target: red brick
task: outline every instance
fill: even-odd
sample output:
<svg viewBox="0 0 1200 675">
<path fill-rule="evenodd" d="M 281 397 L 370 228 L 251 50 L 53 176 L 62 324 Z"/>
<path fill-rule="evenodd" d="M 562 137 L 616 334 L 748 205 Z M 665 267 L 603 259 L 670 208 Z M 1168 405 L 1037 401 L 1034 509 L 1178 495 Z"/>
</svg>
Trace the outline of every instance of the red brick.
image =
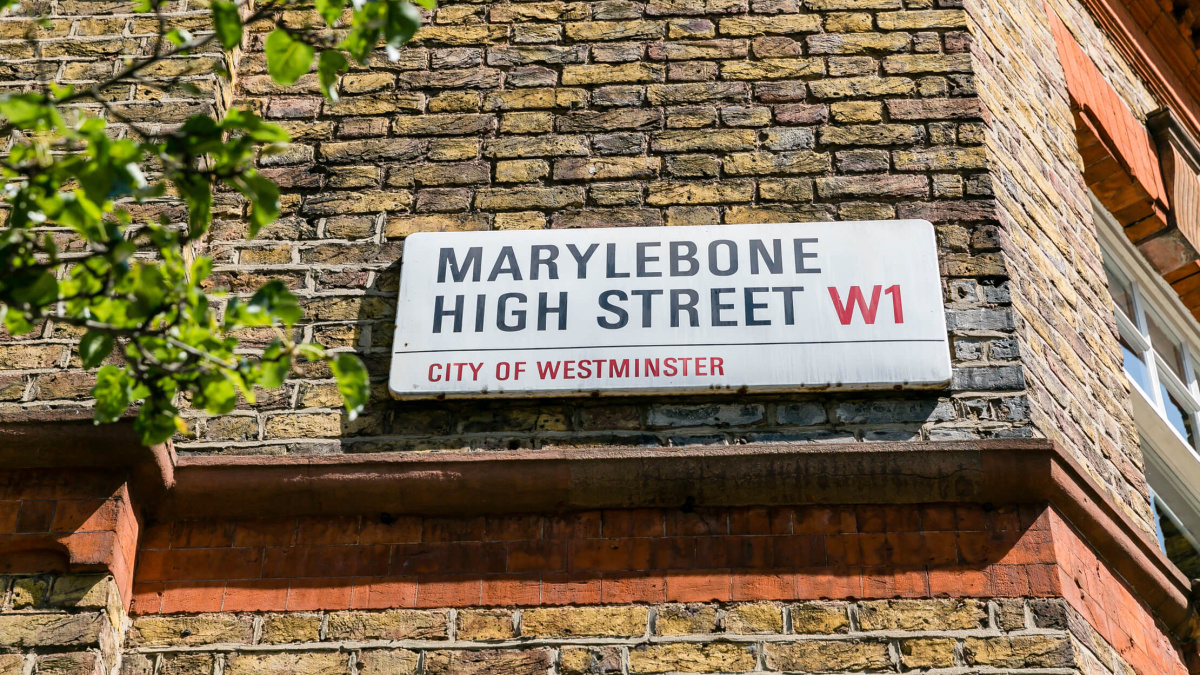
<svg viewBox="0 0 1200 675">
<path fill-rule="evenodd" d="M 884 510 L 885 526 L 888 532 L 917 532 L 923 529 L 920 516 L 920 511 L 918 507 L 903 505 L 890 506 Z"/>
<path fill-rule="evenodd" d="M 568 557 L 568 570 L 573 571 L 593 571 L 598 572 L 627 570 L 631 569 L 631 552 L 630 539 L 584 539 L 569 541 L 567 545 Z"/>
<path fill-rule="evenodd" d="M 356 517 L 342 517 L 338 518 L 324 517 L 299 518 L 296 543 L 299 546 L 350 545 L 359 543 L 359 537 L 360 519 Z"/>
<path fill-rule="evenodd" d="M 541 574 L 507 574 L 505 575 L 487 575 L 482 580 L 482 592 L 481 603 L 486 606 L 501 606 L 505 607 L 520 606 L 532 606 L 541 603 Z"/>
<path fill-rule="evenodd" d="M 352 609 L 382 609 L 415 607 L 417 594 L 417 576 L 407 577 L 360 578 L 353 579 Z"/>
<path fill-rule="evenodd" d="M 863 597 L 863 582 L 861 568 L 832 568 L 805 570 L 798 571 L 796 576 L 797 582 L 797 596 L 802 599 L 853 599 Z"/>
<path fill-rule="evenodd" d="M 234 523 L 219 521 L 212 522 L 202 521 L 186 521 L 176 523 L 171 539 L 171 548 L 200 548 L 229 547 L 233 546 L 234 534 L 236 527 Z"/>
<path fill-rule="evenodd" d="M 46 500 L 23 500 L 20 505 L 15 531 L 19 533 L 46 532 L 50 531 L 56 505 L 56 501 Z"/>
<path fill-rule="evenodd" d="M 862 574 L 864 593 L 864 597 L 871 598 L 919 598 L 928 597 L 930 593 L 928 575 L 925 568 L 864 568 Z"/>
<path fill-rule="evenodd" d="M 567 543 L 560 541 L 522 541 L 510 543 L 507 548 L 508 553 L 507 572 L 560 572 L 566 570 L 567 551 Z"/>
<path fill-rule="evenodd" d="M 767 570 L 733 571 L 731 578 L 731 601 L 776 600 L 788 600 L 797 599 L 796 575 L 788 570 Z"/>
<path fill-rule="evenodd" d="M 387 573 L 390 550 L 386 545 L 369 547 L 339 546 L 272 548 L 265 549 L 262 570 L 262 578 L 339 577 L 364 576 L 381 576 Z"/>
<path fill-rule="evenodd" d="M 865 533 L 877 533 L 886 531 L 886 520 L 885 507 L 866 505 L 860 505 L 855 508 L 857 531 Z"/>
<path fill-rule="evenodd" d="M 608 604 L 651 603 L 660 603 L 666 599 L 666 581 L 664 577 L 650 572 L 642 573 L 618 574 L 604 574 L 601 583 L 601 602 Z"/>
<path fill-rule="evenodd" d="M 477 576 L 467 577 L 420 577 L 418 583 L 416 607 L 422 608 L 445 607 L 466 607 L 480 604 L 482 592 L 481 578 Z"/>
<path fill-rule="evenodd" d="M 534 540 L 542 538 L 542 516 L 532 516 L 522 515 L 520 516 L 488 517 L 486 521 L 486 538 L 490 541 Z"/>
<path fill-rule="evenodd" d="M 982 597 L 987 595 L 991 587 L 990 581 L 986 570 L 976 567 L 945 567 L 930 569 L 928 573 L 930 590 L 931 595 L 935 597 Z"/>
<path fill-rule="evenodd" d="M 20 502 L 13 500 L 7 500 L 5 501 L 0 501 L 0 533 L 12 533 L 16 531 Z"/>
<path fill-rule="evenodd" d="M 826 547 L 827 538 L 819 535 L 792 535 L 794 536 L 772 537 L 775 543 L 773 565 L 777 567 L 789 566 L 803 567 L 826 566 L 828 558 Z"/>
<path fill-rule="evenodd" d="M 424 522 L 422 542 L 458 542 L 481 541 L 485 538 L 486 522 L 482 516 L 474 518 L 426 518 Z"/>
<path fill-rule="evenodd" d="M 599 604 L 601 596 L 601 578 L 595 575 L 563 574 L 545 574 L 542 578 L 542 604 L 551 605 L 580 604 Z"/>
<path fill-rule="evenodd" d="M 225 589 L 223 611 L 229 612 L 250 611 L 283 611 L 288 608 L 288 598 L 289 580 L 244 580 L 228 582 Z"/>
<path fill-rule="evenodd" d="M 225 581 L 211 581 L 207 582 L 166 582 L 162 596 L 161 613 L 168 613 L 184 612 L 188 613 L 211 612 L 222 612 L 223 599 L 226 585 Z"/>
<path fill-rule="evenodd" d="M 363 519 L 359 536 L 359 544 L 390 544 L 417 543 L 421 541 L 423 524 L 421 518 L 416 516 L 388 517 L 386 523 L 379 519 L 367 518 Z"/>
<path fill-rule="evenodd" d="M 216 578 L 227 579 L 248 579 L 260 577 L 263 563 L 263 555 L 260 549 L 199 549 L 160 551 L 145 551 L 141 553 L 136 572 L 137 581 L 207 580 Z"/>
<path fill-rule="evenodd" d="M 602 536 L 602 517 L 600 511 L 588 511 L 547 518 L 546 527 L 546 537 L 552 539 L 570 539 L 597 538 Z"/>
<path fill-rule="evenodd" d="M 139 539 L 138 545 L 141 550 L 150 550 L 165 549 L 169 548 L 173 531 L 174 523 L 168 522 L 166 523 L 153 523 L 143 526 Z"/>
<path fill-rule="evenodd" d="M 269 546 L 289 546 L 295 543 L 295 536 L 297 528 L 297 522 L 294 518 L 284 520 L 261 520 L 243 521 L 236 524 L 233 546 L 238 547 Z"/>
<path fill-rule="evenodd" d="M 722 511 L 697 511 L 691 512 L 673 511 L 666 519 L 666 536 L 707 535 L 720 535 L 728 533 L 728 519 L 726 512 Z"/>
<path fill-rule="evenodd" d="M 764 507 L 732 509 L 729 515 L 730 535 L 764 534 L 771 532 L 772 518 L 771 509 Z M 789 509 L 787 524 L 788 534 L 791 529 L 791 512 Z"/>
<path fill-rule="evenodd" d="M 922 507 L 920 512 L 922 529 L 926 531 L 952 531 L 956 529 L 955 522 L 955 511 L 952 506 L 940 505 L 927 505 Z"/>
<path fill-rule="evenodd" d="M 710 572 L 696 571 L 672 571 L 666 573 L 666 597 L 668 602 L 708 602 L 715 601 L 726 602 L 732 599 L 731 576 L 729 571 L 718 570 Z"/>
<path fill-rule="evenodd" d="M 130 612 L 136 614 L 152 614 L 160 611 L 165 584 L 160 582 L 142 583 L 134 584 L 132 590 L 132 602 Z"/>
<path fill-rule="evenodd" d="M 635 566 L 643 569 L 676 570 L 711 567 L 710 561 L 696 559 L 697 541 L 694 537 L 668 537 L 658 539 L 639 540 L 633 560 Z"/>
<path fill-rule="evenodd" d="M 606 538 L 654 537 L 664 536 L 665 530 L 664 514 L 660 510 L 652 509 L 627 509 L 625 510 L 611 510 L 602 512 L 602 535 Z"/>
<path fill-rule="evenodd" d="M 338 610 L 350 608 L 353 586 L 344 580 L 310 579 L 297 579 L 291 581 L 288 592 L 286 611 Z"/>
</svg>

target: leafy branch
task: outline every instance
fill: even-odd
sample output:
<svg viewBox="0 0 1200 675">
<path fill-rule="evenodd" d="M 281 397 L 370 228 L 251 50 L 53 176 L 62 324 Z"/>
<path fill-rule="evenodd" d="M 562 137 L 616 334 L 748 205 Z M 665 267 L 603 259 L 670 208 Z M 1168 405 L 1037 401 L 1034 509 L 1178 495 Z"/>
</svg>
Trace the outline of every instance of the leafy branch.
<svg viewBox="0 0 1200 675">
<path fill-rule="evenodd" d="M 214 270 L 211 258 L 199 255 L 188 263 L 185 249 L 205 235 L 212 221 L 214 190 L 238 191 L 249 204 L 247 216 L 251 238 L 280 215 L 279 187 L 256 170 L 254 159 L 261 151 L 276 151 L 291 141 L 284 130 L 243 109 L 233 108 L 221 118 L 195 114 L 174 130 L 153 136 L 135 125 L 105 95 L 118 84 L 156 84 L 144 75 L 155 63 L 200 51 L 215 40 L 227 51 L 241 45 L 247 25 L 269 20 L 275 26 L 265 40 L 268 73 L 278 84 L 289 86 L 315 66 L 323 93 L 336 101 L 338 79 L 354 61 L 363 65 L 379 45 L 393 58 L 420 26 L 419 10 L 402 0 L 331 0 L 314 2 L 327 29 L 285 27 L 277 14 L 291 0 L 263 0 L 252 8 L 247 0 L 210 0 L 212 32 L 199 36 L 168 27 L 161 0 L 142 0 L 136 11 L 155 14 L 159 30 L 149 57 L 128 59 L 116 74 L 83 90 L 49 84 L 44 90 L 0 95 L 0 137 L 12 137 L 11 148 L 0 162 L 0 218 L 0 270 L 0 320 L 11 335 L 28 333 L 48 321 L 82 330 L 77 352 L 83 367 L 96 370 L 94 417 L 97 423 L 114 422 L 137 404 L 136 428 L 145 444 L 157 444 L 186 429 L 178 407 L 186 396 L 193 406 L 216 415 L 230 412 L 240 396 L 253 404 L 255 388 L 281 387 L 298 360 L 327 362 L 352 420 L 362 411 L 369 397 L 368 372 L 359 357 L 295 339 L 294 326 L 303 318 L 299 301 L 280 280 L 268 281 L 248 299 L 205 293 L 205 281 Z M 166 220 L 134 224 L 128 206 L 167 198 L 181 198 L 187 209 L 187 227 L 174 226 Z M 272 327 L 276 336 L 257 356 L 239 348 L 239 333 L 262 327 Z M 65 230 L 83 251 L 63 252 L 56 236 Z M 79 105 L 91 102 L 108 117 L 88 115 Z M 130 134 L 109 127 L 109 119 L 122 123 Z M 19 0 L 0 0 L 0 10 L 16 5 Z M 431 10 L 433 0 L 417 0 Z"/>
</svg>

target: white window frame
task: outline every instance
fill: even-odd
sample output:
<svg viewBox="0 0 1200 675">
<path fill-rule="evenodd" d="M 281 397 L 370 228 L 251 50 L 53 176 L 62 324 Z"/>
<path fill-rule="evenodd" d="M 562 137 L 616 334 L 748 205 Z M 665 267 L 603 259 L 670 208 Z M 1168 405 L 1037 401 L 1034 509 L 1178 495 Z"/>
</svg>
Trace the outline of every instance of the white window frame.
<svg viewBox="0 0 1200 675">
<path fill-rule="evenodd" d="M 1134 317 L 1126 317 L 1113 306 L 1118 328 L 1126 342 L 1141 354 L 1149 375 L 1150 392 L 1145 391 L 1133 378 L 1129 378 L 1135 423 L 1141 436 L 1147 481 L 1157 503 L 1196 549 L 1200 550 L 1200 455 L 1168 420 L 1159 384 L 1164 383 L 1191 418 L 1194 439 L 1200 445 L 1200 390 L 1196 377 L 1200 365 L 1195 359 L 1200 356 L 1200 325 L 1182 303 L 1174 291 L 1157 273 L 1127 238 L 1123 229 L 1090 192 L 1098 235 L 1104 253 L 1117 269 L 1130 281 L 1133 288 Z M 1175 376 L 1166 362 L 1151 349 L 1145 315 L 1146 307 L 1152 307 L 1162 326 L 1182 346 L 1185 383 Z"/>
</svg>

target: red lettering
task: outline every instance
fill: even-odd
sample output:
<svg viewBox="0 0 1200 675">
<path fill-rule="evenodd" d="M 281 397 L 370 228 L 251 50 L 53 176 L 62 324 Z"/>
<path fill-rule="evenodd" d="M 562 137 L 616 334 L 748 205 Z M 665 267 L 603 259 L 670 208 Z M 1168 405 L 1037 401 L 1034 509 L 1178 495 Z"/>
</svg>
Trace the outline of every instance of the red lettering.
<svg viewBox="0 0 1200 675">
<path fill-rule="evenodd" d="M 900 289 L 899 285 L 893 285 L 884 290 L 884 294 L 892 295 L 894 317 L 894 321 L 897 325 L 903 323 L 903 314 Z"/>
<path fill-rule="evenodd" d="M 472 363 L 468 364 L 472 371 L 473 380 L 476 381 L 478 380 L 478 375 L 484 363 L 480 363 L 477 365 Z"/>
<path fill-rule="evenodd" d="M 863 293 L 859 286 L 851 286 L 846 304 L 842 305 L 839 293 L 835 287 L 827 287 L 833 301 L 835 310 L 842 325 L 849 325 L 853 319 L 855 305 L 862 312 L 866 325 L 874 324 L 882 287 L 877 285 L 873 287 L 872 297 L 869 306 L 865 301 Z"/>
<path fill-rule="evenodd" d="M 663 360 L 663 372 L 665 376 L 671 377 L 676 375 L 678 371 L 675 365 L 676 358 L 672 357 L 668 357 Z"/>
<path fill-rule="evenodd" d="M 526 362 L 516 362 L 514 365 L 514 372 L 513 379 L 519 379 L 522 373 L 525 368 Z"/>
<path fill-rule="evenodd" d="M 609 360 L 608 365 L 610 377 L 628 377 L 629 371 L 629 359 L 625 359 L 618 363 L 616 360 Z"/>
<path fill-rule="evenodd" d="M 441 364 L 434 363 L 430 364 L 428 372 L 428 378 L 430 382 L 435 382 L 440 381 L 441 377 L 440 373 L 435 376 L 435 369 L 440 370 Z"/>
<path fill-rule="evenodd" d="M 538 364 L 539 379 L 557 379 L 558 375 L 558 371 L 561 364 L 562 363 L 557 361 L 553 362 L 543 362 L 539 361 Z"/>
<path fill-rule="evenodd" d="M 659 359 L 651 359 L 647 358 L 644 362 L 645 377 L 655 376 L 653 377 L 659 377 L 659 365 L 660 367 Z"/>
<path fill-rule="evenodd" d="M 682 373 L 683 377 L 688 375 L 688 367 L 689 363 L 692 359 L 692 357 L 685 357 L 681 359 L 683 364 Z"/>
<path fill-rule="evenodd" d="M 709 373 L 705 370 L 708 361 L 709 360 L 705 358 L 701 357 L 700 358 L 696 358 L 695 373 L 698 376 L 705 376 Z"/>
<path fill-rule="evenodd" d="M 713 376 L 720 375 L 724 376 L 723 365 L 723 358 L 715 357 L 711 357 L 711 371 Z"/>
<path fill-rule="evenodd" d="M 579 372 L 578 378 L 582 379 L 589 379 L 592 375 L 591 364 L 591 360 L 580 360 L 578 364 Z"/>
<path fill-rule="evenodd" d="M 563 368 L 563 379 L 575 379 L 573 372 L 575 361 L 571 360 L 572 361 L 565 361 Z"/>
</svg>

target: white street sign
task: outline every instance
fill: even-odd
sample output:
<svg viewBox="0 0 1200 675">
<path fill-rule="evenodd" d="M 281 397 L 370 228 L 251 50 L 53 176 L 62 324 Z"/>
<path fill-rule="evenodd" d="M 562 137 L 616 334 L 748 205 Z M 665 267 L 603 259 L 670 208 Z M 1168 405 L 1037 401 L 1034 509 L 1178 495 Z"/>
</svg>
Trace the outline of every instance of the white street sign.
<svg viewBox="0 0 1200 675">
<path fill-rule="evenodd" d="M 943 386 L 950 380 L 950 361 L 934 230 L 928 221 L 888 221 L 412 234 L 405 241 L 389 389 L 398 397 L 588 394 L 614 395 L 652 392 L 775 391 Z"/>
</svg>

